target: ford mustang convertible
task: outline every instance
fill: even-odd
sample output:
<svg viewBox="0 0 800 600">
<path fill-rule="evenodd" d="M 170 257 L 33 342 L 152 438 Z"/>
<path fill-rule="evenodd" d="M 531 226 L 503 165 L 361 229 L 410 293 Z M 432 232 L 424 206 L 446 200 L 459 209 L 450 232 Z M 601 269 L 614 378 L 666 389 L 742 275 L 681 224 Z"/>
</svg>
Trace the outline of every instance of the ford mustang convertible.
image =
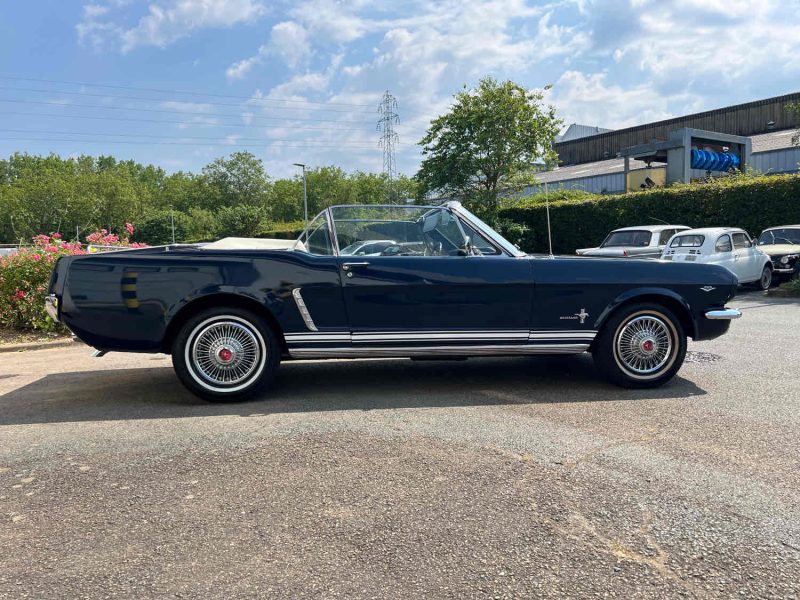
<svg viewBox="0 0 800 600">
<path fill-rule="evenodd" d="M 60 258 L 54 269 L 46 299 L 49 315 L 66 325 L 79 338 L 100 351 L 170 353 L 178 377 L 195 394 L 211 401 L 233 400 L 258 394 L 271 384 L 282 360 L 389 357 L 426 358 L 591 353 L 601 375 L 624 387 L 654 387 L 669 381 L 683 364 L 688 336 L 700 341 L 720 336 L 741 313 L 724 305 L 736 294 L 737 277 L 722 266 L 651 261 L 526 255 L 455 201 L 439 206 L 334 206 L 320 213 L 296 242 L 231 237 L 209 244 L 175 245 Z"/>
</svg>

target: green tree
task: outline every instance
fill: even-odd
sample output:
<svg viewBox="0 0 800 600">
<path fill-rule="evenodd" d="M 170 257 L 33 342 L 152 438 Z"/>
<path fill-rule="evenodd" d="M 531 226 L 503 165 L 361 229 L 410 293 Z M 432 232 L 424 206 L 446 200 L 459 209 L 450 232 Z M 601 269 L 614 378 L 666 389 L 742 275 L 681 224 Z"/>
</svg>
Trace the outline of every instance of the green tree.
<svg viewBox="0 0 800 600">
<path fill-rule="evenodd" d="M 222 207 L 229 207 L 241 205 L 260 207 L 266 215 L 269 211 L 270 181 L 264 170 L 262 161 L 249 152 L 235 152 L 228 158 L 219 158 L 202 169 L 202 180 L 200 184 L 204 186 L 205 206 L 200 207 L 216 210 Z"/>
<path fill-rule="evenodd" d="M 796 130 L 791 140 L 793 145 L 800 146 L 800 103 L 790 103 L 785 106 L 794 116 Z"/>
<path fill-rule="evenodd" d="M 223 207 L 217 212 L 217 219 L 219 226 L 219 232 L 221 236 L 254 237 L 265 221 L 264 210 L 259 206 L 237 205 L 239 206 Z"/>
<path fill-rule="evenodd" d="M 545 106 L 543 90 L 530 90 L 510 81 L 499 83 L 490 76 L 481 80 L 476 89 L 459 92 L 449 112 L 433 120 L 420 143 L 424 158 L 416 175 L 420 194 L 458 197 L 491 219 L 495 219 L 500 194 L 515 191 L 531 183 L 534 165 L 539 162 L 553 163 L 556 158 L 552 145 L 561 124 L 552 106 Z"/>
<path fill-rule="evenodd" d="M 187 241 L 188 236 L 191 226 L 189 219 L 185 214 L 179 211 L 162 210 L 149 213 L 136 225 L 133 241 L 142 242 L 153 245 L 163 245 L 172 243 L 172 220 L 174 217 L 175 235 L 175 241 L 179 243 Z"/>
</svg>

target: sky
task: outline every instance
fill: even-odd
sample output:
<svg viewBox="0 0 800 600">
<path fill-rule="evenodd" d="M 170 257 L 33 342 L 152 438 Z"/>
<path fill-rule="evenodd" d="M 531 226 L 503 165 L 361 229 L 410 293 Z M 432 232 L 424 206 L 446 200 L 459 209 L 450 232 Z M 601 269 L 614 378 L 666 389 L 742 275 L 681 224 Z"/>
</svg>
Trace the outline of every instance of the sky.
<svg viewBox="0 0 800 600">
<path fill-rule="evenodd" d="M 104 154 L 158 165 L 169 171 L 198 171 L 212 159 L 245 149 L 262 159 L 270 176 L 283 177 L 297 172 L 292 163 L 339 166 L 346 170 L 381 171 L 383 162 L 376 128 L 380 98 L 387 89 L 397 99 L 397 171 L 413 176 L 420 161 L 419 141 L 432 118 L 446 111 L 454 94 L 487 75 L 537 89 L 552 85 L 546 96 L 564 122 L 618 128 L 800 90 L 800 0 L 569 0 L 549 2 L 517 0 L 401 1 L 269 0 L 100 0 L 4 0 L 0 14 L 0 157 L 19 152 L 68 156 Z"/>
</svg>

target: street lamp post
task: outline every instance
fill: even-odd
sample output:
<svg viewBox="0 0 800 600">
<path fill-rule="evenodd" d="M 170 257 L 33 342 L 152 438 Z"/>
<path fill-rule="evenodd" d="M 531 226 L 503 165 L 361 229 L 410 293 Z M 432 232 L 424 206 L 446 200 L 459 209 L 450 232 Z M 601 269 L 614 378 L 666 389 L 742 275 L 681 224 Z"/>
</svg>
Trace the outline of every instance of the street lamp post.
<svg viewBox="0 0 800 600">
<path fill-rule="evenodd" d="M 295 163 L 292 165 L 302 168 L 303 180 L 303 193 L 304 215 L 304 238 L 307 242 L 308 232 L 308 213 L 307 190 L 306 165 L 299 163 Z"/>
<path fill-rule="evenodd" d="M 170 210 L 171 228 L 171 232 L 172 242 L 173 246 L 176 242 L 175 235 L 174 210 L 174 207 L 171 205 L 169 205 Z"/>
</svg>

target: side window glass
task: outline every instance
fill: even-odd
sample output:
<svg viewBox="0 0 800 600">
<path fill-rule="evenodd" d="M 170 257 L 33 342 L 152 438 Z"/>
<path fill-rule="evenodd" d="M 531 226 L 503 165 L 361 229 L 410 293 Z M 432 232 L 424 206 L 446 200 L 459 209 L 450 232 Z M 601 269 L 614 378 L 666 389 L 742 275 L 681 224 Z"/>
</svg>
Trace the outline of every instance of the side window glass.
<svg viewBox="0 0 800 600">
<path fill-rule="evenodd" d="M 715 252 L 732 252 L 732 246 L 730 237 L 726 234 L 719 237 L 715 245 Z"/>
<path fill-rule="evenodd" d="M 659 240 L 658 245 L 663 246 L 667 244 L 669 240 L 676 231 L 671 229 L 669 229 L 661 232 Z"/>
<path fill-rule="evenodd" d="M 309 253 L 317 255 L 330 256 L 334 254 L 333 246 L 329 232 L 327 216 L 321 213 L 309 226 L 308 235 L 305 239 L 301 239 L 303 246 L 298 246 L 298 249 L 304 250 Z"/>
<path fill-rule="evenodd" d="M 487 238 L 463 221 L 460 221 L 463 229 L 473 248 L 477 250 L 483 255 L 496 255 L 501 254 L 499 250 L 491 244 Z"/>
<path fill-rule="evenodd" d="M 745 249 L 751 247 L 751 244 L 749 240 L 747 235 L 743 233 L 734 233 L 733 236 L 733 244 L 736 249 Z"/>
</svg>

